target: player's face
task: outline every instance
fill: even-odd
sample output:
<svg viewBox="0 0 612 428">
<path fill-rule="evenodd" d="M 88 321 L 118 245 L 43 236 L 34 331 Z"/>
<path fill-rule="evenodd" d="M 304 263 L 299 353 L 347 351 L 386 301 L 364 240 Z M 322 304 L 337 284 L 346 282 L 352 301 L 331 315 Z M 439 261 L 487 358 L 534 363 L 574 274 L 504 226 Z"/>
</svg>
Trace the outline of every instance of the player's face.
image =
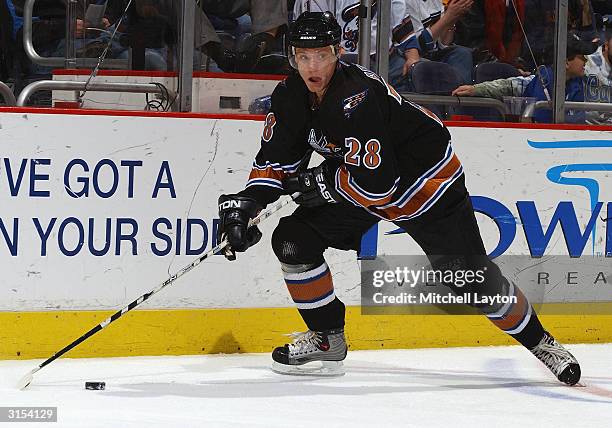
<svg viewBox="0 0 612 428">
<path fill-rule="evenodd" d="M 293 62 L 302 78 L 310 91 L 319 95 L 323 95 L 334 73 L 337 61 L 337 55 L 335 49 L 331 46 L 317 48 L 295 48 Z"/>
</svg>

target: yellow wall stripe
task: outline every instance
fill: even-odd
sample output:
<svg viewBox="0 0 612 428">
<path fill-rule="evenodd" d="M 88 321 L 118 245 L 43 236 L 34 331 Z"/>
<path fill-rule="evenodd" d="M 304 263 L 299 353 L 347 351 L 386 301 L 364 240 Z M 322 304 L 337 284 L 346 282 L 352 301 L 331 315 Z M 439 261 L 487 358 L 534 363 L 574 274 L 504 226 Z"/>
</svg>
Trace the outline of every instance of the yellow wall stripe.
<svg viewBox="0 0 612 428">
<path fill-rule="evenodd" d="M 282 334 L 306 329 L 294 308 L 248 308 L 242 309 L 136 310 L 127 314 L 67 354 L 66 357 L 94 357 L 252 352 L 270 352 L 273 348 L 286 342 Z M 484 316 L 418 315 L 361 315 L 359 307 L 348 307 L 347 312 L 347 335 L 351 349 L 378 349 L 502 345 L 514 344 L 513 340 L 494 327 Z M 113 313 L 104 311 L 51 311 L 47 312 L 0 312 L 0 359 L 18 359 L 47 358 Z M 541 319 L 545 327 L 562 343 L 587 343 L 612 342 L 612 315 L 543 315 Z"/>
</svg>

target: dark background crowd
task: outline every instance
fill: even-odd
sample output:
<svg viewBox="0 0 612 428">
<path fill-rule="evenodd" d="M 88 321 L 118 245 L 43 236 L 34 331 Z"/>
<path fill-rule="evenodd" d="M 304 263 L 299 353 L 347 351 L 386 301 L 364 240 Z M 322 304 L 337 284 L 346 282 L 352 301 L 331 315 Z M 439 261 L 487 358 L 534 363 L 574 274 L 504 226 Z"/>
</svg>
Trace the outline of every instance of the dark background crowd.
<svg viewBox="0 0 612 428">
<path fill-rule="evenodd" d="M 525 95 L 524 90 L 534 78 L 545 88 L 548 84 L 536 70 L 552 65 L 556 0 L 392 0 L 389 81 L 401 92 L 416 92 L 425 94 L 500 97 Z M 302 10 L 332 10 L 343 29 L 343 59 L 353 62 L 359 37 L 357 0 L 200 0 L 195 2 L 194 70 L 199 71 L 263 74 L 287 74 L 292 72 L 287 60 L 285 37 L 288 27 Z M 180 31 L 180 1 L 174 0 L 76 0 L 75 57 L 96 58 L 106 52 L 106 58 L 125 59 L 132 70 L 174 71 L 177 67 L 177 43 Z M 585 61 L 587 73 L 577 77 L 583 80 L 583 91 L 571 100 L 593 100 L 596 94 L 599 102 L 610 102 L 608 88 L 612 86 L 611 63 L 608 47 L 612 26 L 612 0 L 569 0 L 568 32 L 574 40 L 593 44 L 593 49 L 584 46 L 571 51 Z M 0 0 L 0 80 L 10 85 L 16 93 L 33 81 L 51 77 L 52 69 L 32 63 L 26 54 L 23 44 L 23 13 L 25 0 Z M 66 0 L 37 0 L 33 11 L 32 40 L 35 49 L 42 57 L 64 57 L 66 53 Z M 499 79 L 512 79 L 501 92 L 484 91 L 478 84 Z M 373 0 L 373 13 L 376 20 L 378 2 Z M 373 52 L 371 59 L 374 66 L 377 54 Z M 457 90 L 467 85 L 475 88 Z"/>
</svg>

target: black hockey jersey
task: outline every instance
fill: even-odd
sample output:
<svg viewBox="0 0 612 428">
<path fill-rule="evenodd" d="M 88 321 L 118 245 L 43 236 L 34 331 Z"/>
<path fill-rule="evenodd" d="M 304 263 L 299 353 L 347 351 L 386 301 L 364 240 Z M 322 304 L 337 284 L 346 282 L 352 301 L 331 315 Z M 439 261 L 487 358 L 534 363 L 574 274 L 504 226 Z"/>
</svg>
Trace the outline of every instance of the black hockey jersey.
<svg viewBox="0 0 612 428">
<path fill-rule="evenodd" d="M 357 65 L 339 62 L 323 100 L 319 106 L 313 104 L 314 99 L 299 75 L 292 75 L 278 85 L 272 95 L 271 110 L 266 117 L 261 142 L 246 188 L 240 194 L 254 198 L 264 206 L 274 201 L 282 194 L 282 178 L 306 167 L 314 150 L 326 158 L 333 172 L 328 179 L 334 183 L 336 191 L 349 203 L 365 208 L 374 215 L 387 220 L 404 220 L 416 217 L 430 208 L 463 172 L 462 166 L 452 149 L 449 132 L 440 120 L 428 110 L 404 99 L 378 75 Z"/>
</svg>

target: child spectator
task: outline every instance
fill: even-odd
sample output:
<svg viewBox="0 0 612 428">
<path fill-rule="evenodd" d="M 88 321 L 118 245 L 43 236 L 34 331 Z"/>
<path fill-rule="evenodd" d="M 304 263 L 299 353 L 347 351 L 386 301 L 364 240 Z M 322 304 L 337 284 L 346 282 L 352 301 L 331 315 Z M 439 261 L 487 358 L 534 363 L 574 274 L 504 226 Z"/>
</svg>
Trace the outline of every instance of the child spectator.
<svg viewBox="0 0 612 428">
<path fill-rule="evenodd" d="M 505 96 L 532 97 L 539 101 L 548 101 L 547 92 L 552 96 L 553 90 L 554 75 L 551 65 L 539 67 L 537 74 L 526 77 L 515 77 L 485 82 L 473 85 L 461 85 L 451 93 L 457 96 L 475 96 L 496 98 L 501 100 Z M 596 49 L 592 43 L 581 41 L 574 35 L 569 35 L 567 43 L 566 79 L 566 101 L 584 101 L 584 68 L 587 60 L 585 56 L 591 54 Z M 552 112 L 548 109 L 540 109 L 535 111 L 534 118 L 535 122 L 552 123 Z M 583 123 L 585 119 L 584 111 L 578 111 L 566 110 L 566 122 L 577 123 Z M 552 46 L 548 48 L 552 51 Z"/>
</svg>

